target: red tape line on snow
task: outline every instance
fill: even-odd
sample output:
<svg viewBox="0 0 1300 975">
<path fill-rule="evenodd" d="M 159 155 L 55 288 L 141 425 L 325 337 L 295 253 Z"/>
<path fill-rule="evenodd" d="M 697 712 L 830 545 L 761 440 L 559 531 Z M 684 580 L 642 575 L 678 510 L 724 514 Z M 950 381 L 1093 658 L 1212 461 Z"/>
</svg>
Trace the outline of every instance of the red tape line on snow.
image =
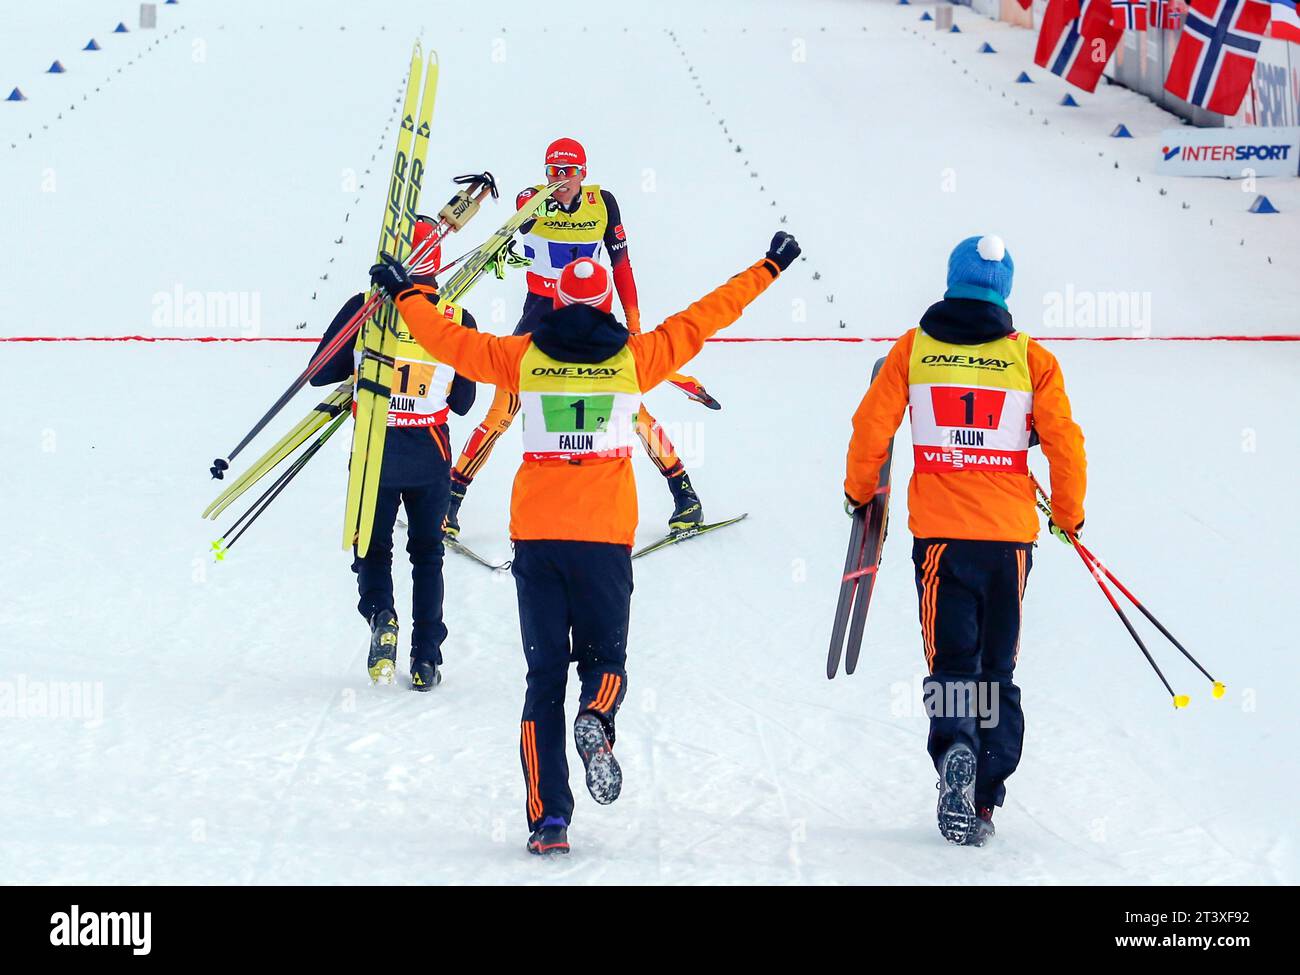
<svg viewBox="0 0 1300 975">
<path fill-rule="evenodd" d="M 127 343 L 131 342 L 154 343 L 174 342 L 193 343 L 319 343 L 319 337 L 289 337 L 155 336 L 127 335 L 123 336 L 88 336 L 72 337 L 50 336 L 24 336 L 0 337 L 0 342 L 21 343 L 97 342 L 104 343 Z M 1300 334 L 1272 334 L 1266 335 L 1152 336 L 1058 336 L 1036 337 L 1039 342 L 1300 342 Z M 797 336 L 793 337 L 714 337 L 707 339 L 709 343 L 855 343 L 898 341 L 896 336 L 863 337 L 847 336 Z"/>
</svg>

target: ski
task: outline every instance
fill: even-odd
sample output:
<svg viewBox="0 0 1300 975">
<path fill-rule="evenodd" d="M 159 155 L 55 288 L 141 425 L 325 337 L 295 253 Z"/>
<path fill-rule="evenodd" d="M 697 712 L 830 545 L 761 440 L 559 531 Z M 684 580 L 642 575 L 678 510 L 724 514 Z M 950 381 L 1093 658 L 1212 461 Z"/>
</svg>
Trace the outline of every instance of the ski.
<svg viewBox="0 0 1300 975">
<path fill-rule="evenodd" d="M 891 438 L 888 454 L 881 469 L 875 494 L 855 512 L 833 626 L 826 671 L 828 679 L 835 679 L 842 656 L 846 674 L 853 674 L 859 659 L 867 612 L 879 567 L 887 527 L 893 442 Z M 873 382 L 886 361 L 882 356 L 876 363 L 871 374 Z"/>
<path fill-rule="evenodd" d="M 549 185 L 526 201 L 510 218 L 483 243 L 457 260 L 459 267 L 440 289 L 440 297 L 445 301 L 454 303 L 468 291 L 485 271 L 498 265 L 520 227 L 537 215 L 538 208 L 550 200 L 552 194 L 564 183 L 558 182 Z"/>
<path fill-rule="evenodd" d="M 346 502 L 343 547 L 350 548 L 355 544 L 359 557 L 367 553 L 373 525 L 373 515 L 387 425 L 397 327 L 397 309 L 390 303 L 382 303 L 376 315 L 362 326 L 359 337 L 360 355 L 355 391 L 356 409 Z M 401 261 L 412 239 L 437 86 L 438 67 L 436 54 L 431 54 L 427 73 L 418 41 L 413 52 L 376 260 L 385 252 Z"/>
<path fill-rule="evenodd" d="M 347 413 L 341 409 L 316 440 L 293 461 L 286 469 L 230 527 L 223 536 L 212 543 L 212 549 L 216 561 L 223 561 L 225 555 L 297 475 L 347 419 Z"/>
<path fill-rule="evenodd" d="M 444 546 L 449 550 L 457 553 L 486 568 L 496 571 L 504 571 L 509 569 L 511 565 L 511 560 L 501 563 L 494 563 L 458 541 L 454 539 L 444 536 Z"/>
<path fill-rule="evenodd" d="M 275 468 L 331 419 L 349 407 L 352 399 L 352 381 L 345 381 L 338 386 L 302 420 L 205 508 L 201 517 L 215 520 L 227 507 L 269 472 Z"/>
<path fill-rule="evenodd" d="M 669 532 L 665 537 L 638 550 L 633 553 L 632 559 L 636 559 L 673 545 L 699 536 L 706 533 L 738 523 L 748 517 L 746 512 L 739 516 L 718 522 L 698 525 L 690 528 Z"/>
<path fill-rule="evenodd" d="M 512 563 L 510 559 L 502 563 L 495 563 L 474 551 L 453 538 L 444 534 L 443 538 L 444 548 L 462 555 L 474 562 L 486 568 L 496 571 L 504 571 L 509 569 Z M 408 524 L 399 516 L 395 523 L 404 531 L 409 531 Z"/>
<path fill-rule="evenodd" d="M 692 400 L 712 410 L 721 410 L 722 406 L 699 382 L 689 377 L 669 378 L 667 382 L 681 390 Z"/>
</svg>

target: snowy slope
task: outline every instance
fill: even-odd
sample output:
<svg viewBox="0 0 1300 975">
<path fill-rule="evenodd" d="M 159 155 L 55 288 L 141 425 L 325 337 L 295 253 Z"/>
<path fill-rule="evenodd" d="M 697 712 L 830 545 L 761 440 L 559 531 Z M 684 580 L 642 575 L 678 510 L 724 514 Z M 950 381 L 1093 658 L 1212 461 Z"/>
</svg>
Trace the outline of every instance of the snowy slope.
<svg viewBox="0 0 1300 975">
<path fill-rule="evenodd" d="M 196 516 L 216 491 L 205 473 L 301 366 L 309 345 L 0 344 L 12 391 L 1 438 L 0 496 L 15 528 L 0 574 L 0 692 L 39 681 L 89 681 L 102 690 L 102 720 L 5 716 L 0 761 L 0 878 L 60 882 L 328 882 L 1295 883 L 1300 876 L 1286 744 L 1295 731 L 1286 583 L 1300 532 L 1278 504 L 1295 481 L 1295 345 L 1084 343 L 1056 344 L 1091 455 L 1089 541 L 1231 689 L 1223 702 L 1170 649 L 1152 644 L 1192 707 L 1177 714 L 1074 555 L 1049 539 L 1036 553 L 1019 671 L 1030 730 L 994 845 L 978 851 L 948 849 L 933 828 L 933 784 L 915 686 L 923 672 L 900 491 L 859 674 L 826 683 L 823 657 L 847 525 L 838 503 L 849 416 L 884 345 L 712 344 L 691 367 L 727 407 L 708 414 L 669 388 L 648 398 L 688 458 L 710 517 L 749 511 L 745 525 L 638 563 L 628 699 L 618 723 L 625 796 L 606 810 L 579 795 L 570 861 L 540 866 L 525 855 L 516 737 L 524 674 L 510 579 L 449 559 L 446 683 L 432 696 L 369 688 L 351 573 L 336 541 L 346 446 L 338 437 L 222 565 L 207 556 L 214 530 Z M 1200 185 L 1191 211 L 1099 162 L 1106 109 L 1140 119 L 1141 99 L 1115 90 L 1045 127 L 961 71 L 991 71 L 972 17 L 946 57 L 911 29 L 919 9 L 873 3 L 615 5 L 558 36 L 521 3 L 500 4 L 495 24 L 472 24 L 445 5 L 387 4 L 382 26 L 351 5 L 189 2 L 164 11 L 178 29 L 71 114 L 41 99 L 0 107 L 0 185 L 5 186 L 0 335 L 313 336 L 363 277 L 374 243 L 393 103 L 414 32 L 439 49 L 443 70 L 436 130 L 447 137 L 426 192 L 440 203 L 455 173 L 491 167 L 508 193 L 536 179 L 541 147 L 562 132 L 585 139 L 595 178 L 620 196 L 648 323 L 679 308 L 759 255 L 783 214 L 809 256 L 752 307 L 732 335 L 897 335 L 940 293 L 947 249 L 967 232 L 1002 232 L 1018 261 L 1012 312 L 1034 334 L 1044 294 L 1064 288 L 1150 291 L 1153 334 L 1295 332 L 1296 280 L 1266 254 L 1296 228 L 1289 213 L 1238 245 L 1238 191 Z M 467 543 L 501 558 L 517 433 L 511 432 L 463 508 Z M 257 320 L 157 323 L 158 298 L 180 285 L 185 293 L 236 293 Z M 485 281 L 467 304 L 487 327 L 511 327 L 523 285 Z M 670 505 L 656 472 L 638 457 L 645 541 L 659 532 Z M 585 70 L 552 73 L 558 44 L 583 54 Z M 1007 83 L 1025 65 L 999 54 Z M 397 572 L 399 608 L 409 599 L 409 577 Z M 505 213 L 497 203 L 469 240 Z M 306 393 L 277 430 L 309 409 Z M 452 427 L 461 442 L 479 413 Z"/>
</svg>

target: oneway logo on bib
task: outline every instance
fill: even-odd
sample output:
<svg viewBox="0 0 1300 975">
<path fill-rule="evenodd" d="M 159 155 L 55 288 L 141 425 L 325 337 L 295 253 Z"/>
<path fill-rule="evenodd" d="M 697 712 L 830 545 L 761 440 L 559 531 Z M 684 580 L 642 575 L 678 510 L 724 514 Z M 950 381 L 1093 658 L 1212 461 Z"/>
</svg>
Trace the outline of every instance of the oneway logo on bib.
<svg viewBox="0 0 1300 975">
<path fill-rule="evenodd" d="M 133 955 L 149 955 L 151 948 L 151 912 L 81 912 L 79 906 L 74 904 L 68 912 L 57 912 L 51 916 L 50 944 L 54 946 L 69 947 L 131 947 Z"/>
</svg>

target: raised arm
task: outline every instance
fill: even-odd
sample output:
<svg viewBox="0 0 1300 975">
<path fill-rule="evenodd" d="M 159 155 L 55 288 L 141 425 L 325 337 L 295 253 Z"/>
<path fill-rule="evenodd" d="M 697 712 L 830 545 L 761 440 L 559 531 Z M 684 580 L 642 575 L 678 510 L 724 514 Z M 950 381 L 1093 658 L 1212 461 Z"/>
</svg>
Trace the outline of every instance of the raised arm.
<svg viewBox="0 0 1300 975">
<path fill-rule="evenodd" d="M 455 325 L 439 311 L 433 295 L 424 293 L 414 286 L 401 263 L 385 254 L 384 260 L 370 269 L 372 282 L 392 297 L 412 336 L 426 349 L 440 360 L 448 363 L 460 374 L 473 381 L 489 383 L 517 391 L 519 363 L 531 340 L 526 336 L 498 337 Z"/>
<path fill-rule="evenodd" d="M 766 257 L 694 303 L 684 311 L 670 317 L 652 331 L 630 336 L 628 344 L 636 358 L 641 390 L 647 391 L 672 375 L 701 350 L 708 337 L 739 319 L 745 307 L 764 291 L 799 254 L 798 244 L 792 236 L 778 232 Z"/>
</svg>

